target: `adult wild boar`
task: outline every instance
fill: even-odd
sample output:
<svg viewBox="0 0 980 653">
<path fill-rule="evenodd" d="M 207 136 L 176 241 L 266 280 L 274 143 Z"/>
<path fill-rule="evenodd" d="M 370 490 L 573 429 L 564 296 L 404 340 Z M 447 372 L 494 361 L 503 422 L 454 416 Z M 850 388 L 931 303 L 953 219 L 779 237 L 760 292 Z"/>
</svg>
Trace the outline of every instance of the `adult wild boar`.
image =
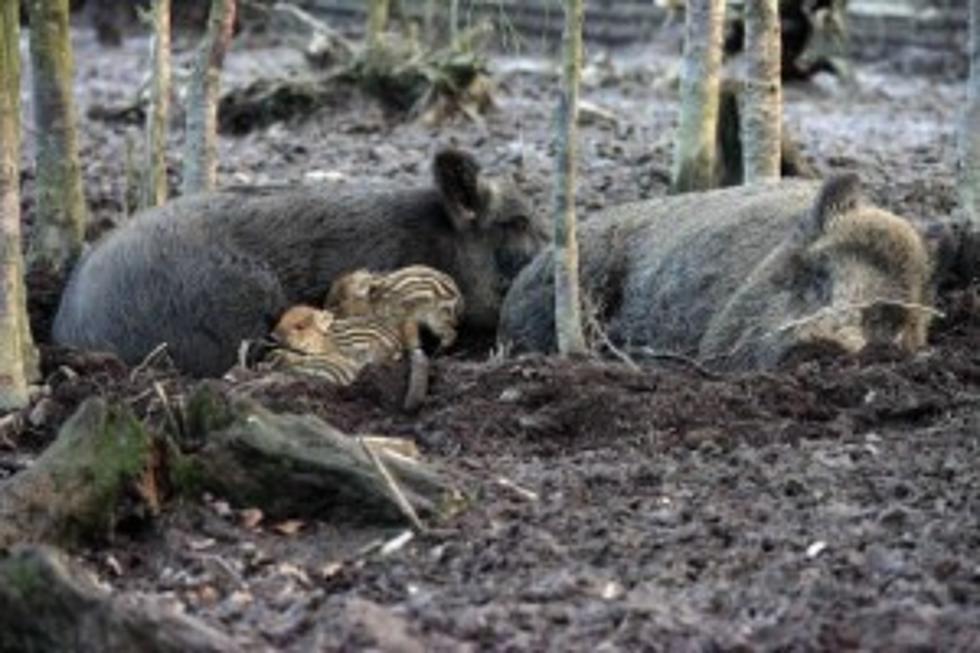
<svg viewBox="0 0 980 653">
<path fill-rule="evenodd" d="M 907 221 L 867 203 L 862 197 L 856 175 L 844 175 L 824 182 L 789 181 L 688 194 L 614 207 L 590 218 L 580 230 L 582 288 L 597 309 L 599 321 L 614 343 L 688 355 L 718 369 L 745 369 L 775 366 L 795 345 L 826 340 L 854 352 L 870 342 L 893 342 L 911 351 L 924 344 L 931 315 L 931 267 L 924 241 Z M 554 350 L 552 251 L 544 250 L 516 279 L 504 301 L 498 338 L 520 350 Z"/>
<path fill-rule="evenodd" d="M 80 348 L 112 351 L 132 365 L 165 341 L 178 368 L 197 376 L 220 375 L 234 364 L 241 340 L 264 337 L 287 306 L 299 303 L 321 304 L 334 279 L 356 268 L 387 270 L 422 263 L 448 273 L 456 280 L 466 299 L 462 327 L 495 329 L 503 295 L 520 269 L 546 244 L 545 229 L 512 182 L 486 175 L 470 154 L 448 148 L 437 153 L 433 162 L 434 187 L 398 189 L 317 187 L 208 193 L 183 198 L 144 213 L 108 235 L 80 260 L 67 285 L 53 326 L 55 342 Z"/>
</svg>

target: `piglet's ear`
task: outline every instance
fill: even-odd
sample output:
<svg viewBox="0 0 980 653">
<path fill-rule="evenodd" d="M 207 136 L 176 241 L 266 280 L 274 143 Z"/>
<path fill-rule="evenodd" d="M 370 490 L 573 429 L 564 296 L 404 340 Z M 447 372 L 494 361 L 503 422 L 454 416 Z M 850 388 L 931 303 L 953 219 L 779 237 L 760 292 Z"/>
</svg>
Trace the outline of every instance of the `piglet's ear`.
<svg viewBox="0 0 980 653">
<path fill-rule="evenodd" d="M 454 226 L 461 230 L 471 228 L 475 225 L 480 211 L 482 202 L 480 188 L 480 167 L 473 155 L 454 149 L 443 149 L 436 154 L 433 164 L 433 173 L 436 186 L 442 197 L 443 204 Z"/>
<path fill-rule="evenodd" d="M 852 172 L 832 177 L 825 181 L 801 227 L 805 238 L 810 239 L 816 238 L 825 233 L 834 218 L 855 210 L 864 201 L 859 177 Z"/>
</svg>

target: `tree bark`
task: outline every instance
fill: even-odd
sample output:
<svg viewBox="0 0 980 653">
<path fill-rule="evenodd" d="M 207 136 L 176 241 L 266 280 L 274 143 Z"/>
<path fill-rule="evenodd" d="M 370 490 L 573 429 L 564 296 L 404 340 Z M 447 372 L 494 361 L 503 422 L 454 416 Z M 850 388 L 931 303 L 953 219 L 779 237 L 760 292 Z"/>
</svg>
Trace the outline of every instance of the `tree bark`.
<svg viewBox="0 0 980 653">
<path fill-rule="evenodd" d="M 389 4 L 388 0 L 369 0 L 366 32 L 368 48 L 373 51 L 378 49 L 381 45 L 381 39 L 388 22 Z"/>
<path fill-rule="evenodd" d="M 689 0 L 685 20 L 685 41 L 680 95 L 681 105 L 672 176 L 672 192 L 682 192 L 712 188 L 713 183 L 719 100 L 719 78 L 722 56 L 723 24 L 726 0 Z"/>
<path fill-rule="evenodd" d="M 37 359 L 27 315 L 24 276 L 24 264 L 21 247 L 20 182 L 20 80 L 19 49 L 19 7 L 17 2 L 5 2 L 0 9 L 0 411 L 24 407 L 29 401 L 28 384 L 38 376 Z"/>
<path fill-rule="evenodd" d="M 24 542 L 40 542 L 71 546 L 105 539 L 123 515 L 121 511 L 154 512 L 159 506 L 159 495 L 156 490 L 165 481 L 161 475 L 164 470 L 159 442 L 146 431 L 128 408 L 108 405 L 100 398 L 86 400 L 59 431 L 58 437 L 31 466 L 0 486 L 0 549 Z M 130 500 L 125 507 L 123 498 L 140 497 L 139 506 Z"/>
<path fill-rule="evenodd" d="M 215 187 L 217 175 L 217 113 L 220 90 L 220 75 L 223 61 L 231 40 L 236 6 L 236 0 L 212 0 L 207 32 L 202 42 L 188 90 L 182 189 L 184 195 L 207 191 Z"/>
<path fill-rule="evenodd" d="M 166 201 L 168 192 L 166 157 L 167 123 L 169 113 L 171 78 L 171 0 L 154 0 L 152 19 L 153 25 L 152 50 L 151 54 L 153 71 L 150 104 L 147 114 L 146 135 L 146 144 L 145 185 L 143 203 L 145 207 L 159 206 Z"/>
<path fill-rule="evenodd" d="M 151 600 L 129 597 L 121 599 L 96 584 L 91 577 L 64 555 L 49 547 L 19 547 L 0 560 L 0 651 L 31 651 L 36 653 L 136 651 L 143 653 L 220 653 L 240 650 L 240 646 L 232 639 L 189 616 L 179 614 Z"/>
<path fill-rule="evenodd" d="M 967 100 L 959 126 L 958 147 L 959 189 L 962 206 L 971 225 L 971 231 L 980 231 L 980 0 L 969 0 L 969 37 L 970 71 L 967 86 Z"/>
<path fill-rule="evenodd" d="M 582 33 L 584 18 L 583 0 L 565 0 L 565 29 L 563 39 L 563 84 L 556 116 L 556 140 L 557 146 L 554 197 L 555 301 L 555 324 L 559 352 L 563 354 L 579 354 L 587 352 L 582 327 L 575 201 L 578 147 L 577 121 L 582 51 Z"/>
<path fill-rule="evenodd" d="M 29 265 L 47 267 L 57 272 L 64 272 L 81 250 L 87 218 L 76 132 L 77 119 L 73 98 L 73 64 L 69 28 L 69 0 L 29 0 L 30 36 L 30 53 L 32 68 L 35 131 L 37 135 L 36 178 L 37 212 L 29 255 Z"/>
<path fill-rule="evenodd" d="M 745 183 L 776 179 L 780 177 L 781 159 L 782 99 L 780 74 L 781 68 L 781 50 L 779 12 L 779 0 L 746 0 L 744 9 L 745 21 L 745 46 L 747 58 L 747 72 L 743 90 L 743 164 Z"/>
</svg>

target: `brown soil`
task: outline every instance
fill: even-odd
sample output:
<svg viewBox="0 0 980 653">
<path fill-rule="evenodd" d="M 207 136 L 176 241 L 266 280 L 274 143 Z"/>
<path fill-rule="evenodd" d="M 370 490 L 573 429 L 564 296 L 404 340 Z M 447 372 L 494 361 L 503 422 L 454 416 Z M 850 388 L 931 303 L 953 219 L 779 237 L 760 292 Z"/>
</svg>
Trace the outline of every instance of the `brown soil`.
<svg viewBox="0 0 980 653">
<path fill-rule="evenodd" d="M 254 394 L 275 409 L 316 413 L 343 429 L 415 438 L 427 459 L 465 474 L 477 500 L 469 511 L 385 556 L 374 545 L 401 532 L 345 523 L 306 522 L 296 534 L 281 534 L 274 524 L 247 525 L 239 507 L 209 496 L 199 505 L 174 506 L 152 528 L 128 530 L 80 555 L 114 589 L 153 595 L 234 635 L 246 650 L 676 650 L 979 650 L 980 635 L 980 290 L 945 290 L 929 348 L 909 359 L 885 349 L 845 358 L 809 351 L 775 372 L 717 379 L 681 362 L 649 361 L 637 372 L 616 361 L 494 356 L 484 345 L 435 361 L 432 396 L 414 417 L 398 411 L 403 369 L 377 369 L 351 388 L 337 389 L 300 379 L 256 386 Z M 555 70 L 538 60 L 510 57 L 498 61 L 500 111 L 482 128 L 461 122 L 437 130 L 394 122 L 370 102 L 348 93 L 304 119 L 221 142 L 222 183 L 300 181 L 311 171 L 336 171 L 355 179 L 413 182 L 425 179 L 435 145 L 455 140 L 495 167 L 521 170 L 524 186 L 546 207 Z M 911 218 L 935 219 L 954 210 L 954 122 L 963 84 L 943 78 L 901 78 L 884 64 L 859 68 L 856 90 L 828 78 L 787 90 L 787 115 L 818 170 L 857 170 L 879 202 Z M 619 124 L 597 122 L 583 127 L 579 206 L 584 218 L 597 207 L 665 192 L 677 94 L 666 72 L 676 68 L 675 55 L 659 50 L 614 52 L 612 68 L 594 60 L 586 71 L 585 98 L 614 110 Z M 5 434 L 0 476 L 24 468 L 84 397 L 96 394 L 126 399 L 152 423 L 163 418 L 150 380 L 161 380 L 172 398 L 186 392 L 192 383 L 156 367 L 134 374 L 109 358 L 82 357 L 46 346 L 43 365 L 49 390 L 28 412 L 22 428 Z M 146 69 L 146 41 L 132 38 L 122 50 L 100 50 L 87 32 L 76 35 L 80 113 L 97 104 L 125 103 Z M 135 128 L 82 118 L 82 143 L 88 194 L 97 221 L 106 226 L 120 216 L 125 138 Z M 301 64 L 297 53 L 240 44 L 229 63 L 233 83 Z M 44 341 L 59 285 L 44 275 L 33 275 L 31 285 L 34 326 Z M 32 218 L 30 174 L 26 174 L 24 211 Z M 180 130 L 174 129 L 172 163 L 179 164 Z"/>
</svg>

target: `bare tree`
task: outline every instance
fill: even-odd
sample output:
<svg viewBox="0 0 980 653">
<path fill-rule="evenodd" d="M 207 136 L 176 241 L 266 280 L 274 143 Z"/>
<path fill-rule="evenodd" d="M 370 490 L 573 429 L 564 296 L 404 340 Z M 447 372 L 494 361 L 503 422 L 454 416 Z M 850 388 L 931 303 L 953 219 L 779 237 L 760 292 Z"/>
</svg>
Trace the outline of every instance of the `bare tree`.
<svg viewBox="0 0 980 653">
<path fill-rule="evenodd" d="M 20 200 L 20 74 L 19 51 L 19 2 L 8 1 L 0 4 L 0 411 L 23 407 L 29 400 L 28 383 L 37 377 L 37 355 L 34 347 L 26 310 L 26 293 L 24 283 L 24 263 L 21 252 Z"/>
<path fill-rule="evenodd" d="M 424 0 L 423 11 L 423 38 L 430 42 L 434 39 L 435 33 L 436 11 L 436 0 Z"/>
<path fill-rule="evenodd" d="M 375 50 L 380 47 L 382 35 L 387 26 L 389 10 L 389 0 L 369 0 L 366 33 L 366 39 L 369 50 Z"/>
<path fill-rule="evenodd" d="M 188 90 L 185 138 L 185 151 L 182 175 L 182 192 L 186 195 L 211 189 L 216 185 L 217 171 L 217 115 L 221 69 L 232 35 L 237 0 L 212 0 L 207 31 L 200 48 Z"/>
<path fill-rule="evenodd" d="M 723 24 L 726 0 L 688 0 L 685 22 L 684 59 L 680 95 L 681 105 L 672 176 L 672 191 L 677 192 L 710 188 L 713 184 L 719 101 L 719 79 L 722 56 Z"/>
<path fill-rule="evenodd" d="M 454 47 L 459 39 L 459 0 L 450 0 L 449 25 L 450 44 Z"/>
<path fill-rule="evenodd" d="M 959 128 L 958 149 L 959 187 L 961 202 L 974 231 L 980 230 L 980 0 L 969 0 L 970 70 L 967 88 L 967 100 Z"/>
<path fill-rule="evenodd" d="M 781 166 L 782 97 L 780 73 L 781 69 L 781 51 L 779 13 L 779 0 L 745 0 L 744 10 L 747 65 L 746 79 L 744 83 L 742 120 L 743 162 L 745 184 L 762 180 L 779 178 Z"/>
<path fill-rule="evenodd" d="M 36 157 L 37 177 L 36 185 L 37 209 L 29 256 L 31 267 L 40 265 L 59 272 L 64 271 L 81 250 L 87 216 L 77 144 L 76 119 L 72 88 L 73 64 L 69 28 L 69 0 L 28 0 L 30 23 L 30 50 L 33 91 L 34 119 L 37 137 Z"/>
<path fill-rule="evenodd" d="M 555 324 L 559 351 L 563 354 L 585 353 L 586 346 L 582 328 L 575 202 L 576 175 L 576 161 L 578 152 L 577 123 L 582 51 L 582 34 L 584 19 L 583 0 L 565 0 L 565 23 L 563 41 L 563 82 L 556 118 L 556 138 L 557 148 L 554 196 L 555 302 Z"/>
<path fill-rule="evenodd" d="M 169 112 L 171 76 L 171 0 L 154 0 L 152 15 L 153 34 L 151 55 L 153 68 L 150 104 L 150 109 L 147 114 L 146 135 L 146 154 L 144 195 L 142 204 L 147 207 L 157 206 L 166 202 L 168 189 L 167 182 L 166 151 L 167 124 Z"/>
</svg>

